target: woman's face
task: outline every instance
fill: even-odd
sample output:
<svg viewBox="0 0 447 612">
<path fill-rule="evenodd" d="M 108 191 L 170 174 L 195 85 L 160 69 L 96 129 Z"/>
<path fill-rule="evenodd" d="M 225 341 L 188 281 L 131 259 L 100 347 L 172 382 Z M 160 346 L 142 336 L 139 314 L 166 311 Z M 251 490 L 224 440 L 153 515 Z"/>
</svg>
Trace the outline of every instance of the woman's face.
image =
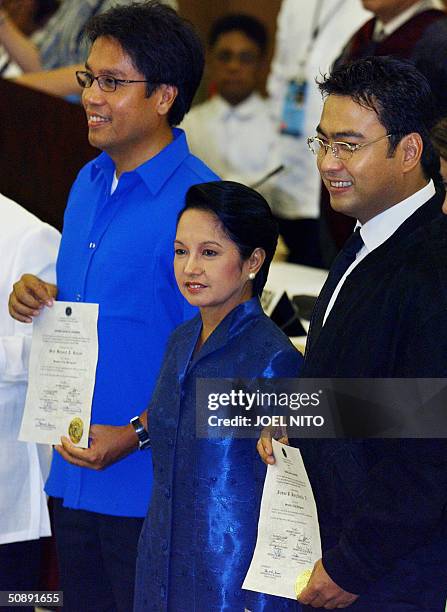
<svg viewBox="0 0 447 612">
<path fill-rule="evenodd" d="M 248 277 L 251 270 L 250 260 L 243 261 L 235 244 L 224 233 L 216 216 L 212 213 L 195 209 L 191 209 L 184 212 L 178 224 L 175 243 L 174 271 L 180 291 L 190 304 L 213 311 L 222 318 L 238 305 L 252 297 L 252 284 Z"/>
</svg>

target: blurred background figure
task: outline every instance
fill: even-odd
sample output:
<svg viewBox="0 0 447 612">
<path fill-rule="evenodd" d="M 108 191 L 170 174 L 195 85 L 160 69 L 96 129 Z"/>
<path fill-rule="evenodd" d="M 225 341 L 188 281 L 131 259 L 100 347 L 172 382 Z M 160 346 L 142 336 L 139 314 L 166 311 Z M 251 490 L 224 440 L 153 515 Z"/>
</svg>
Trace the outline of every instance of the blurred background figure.
<svg viewBox="0 0 447 612">
<path fill-rule="evenodd" d="M 432 141 L 440 156 L 440 169 L 445 188 L 447 185 L 447 117 L 443 117 L 432 130 Z M 445 214 L 447 214 L 447 195 L 442 208 L 442 209 Z"/>
<path fill-rule="evenodd" d="M 58 232 L 11 200 L 0 194 L 0 243 L 2 258 L 0 277 L 0 430 L 1 434 L 0 455 L 0 590 L 5 591 L 39 589 L 39 582 L 42 537 L 51 535 L 46 497 L 43 490 L 43 484 L 48 472 L 51 453 L 50 447 L 17 441 L 25 399 L 32 328 L 9 317 L 7 305 L 11 284 L 24 273 L 31 271 L 50 282 L 55 282 L 55 264 L 60 237 Z"/>
<path fill-rule="evenodd" d="M 319 222 L 320 178 L 313 159 L 309 159 L 307 148 L 307 137 L 314 134 L 322 110 L 322 101 L 315 82 L 316 77 L 327 72 L 349 38 L 370 16 L 358 0 L 283 0 L 278 18 L 275 51 L 267 87 L 269 95 L 272 99 L 280 135 L 280 163 L 285 164 L 285 170 L 278 175 L 272 197 L 272 206 L 279 223 L 280 230 L 289 250 L 289 261 L 306 265 L 321 266 L 319 243 Z"/>
<path fill-rule="evenodd" d="M 59 5 L 58 0 L 22 0 L 20 3 L 15 0 L 3 0 L 0 4 L 0 33 L 2 29 L 2 22 L 9 17 L 12 27 L 6 35 L 6 40 L 11 39 L 9 44 L 13 44 L 14 37 L 30 36 L 36 30 L 43 27 L 50 17 L 57 9 Z M 21 69 L 11 58 L 5 47 L 1 44 L 0 49 L 0 76 L 5 77 L 12 77 L 21 73 Z M 7 25 L 6 30 L 9 29 Z"/>
<path fill-rule="evenodd" d="M 54 14 L 44 27 L 38 30 L 30 37 L 20 30 L 12 18 L 5 0 L 0 0 L 0 43 L 8 55 L 9 70 L 7 76 L 13 76 L 23 73 L 27 73 L 17 79 L 19 83 L 54 94 L 65 96 L 81 93 L 73 72 L 83 69 L 87 51 L 82 35 L 83 26 L 93 16 L 104 12 L 113 6 L 130 4 L 132 0 L 62 0 Z M 177 0 L 166 0 L 165 3 L 177 8 Z"/>
<path fill-rule="evenodd" d="M 447 114 L 447 98 L 445 94 L 447 82 L 447 17 L 444 4 L 439 0 L 362 0 L 363 7 L 373 12 L 373 17 L 354 34 L 335 63 L 336 66 L 371 55 L 378 56 L 391 56 L 412 61 L 428 80 L 437 102 L 441 116 Z M 325 265 L 329 266 L 335 256 L 351 234 L 356 222 L 351 218 L 336 212 L 330 206 L 327 190 L 323 188 L 321 200 L 321 216 L 323 256 Z"/>
<path fill-rule="evenodd" d="M 443 117 L 435 126 L 432 131 L 432 140 L 434 145 L 440 156 L 441 174 L 445 184 L 447 184 L 447 117 Z"/>
<path fill-rule="evenodd" d="M 263 180 L 266 175 L 278 167 L 279 163 L 276 154 L 276 140 L 275 125 L 268 102 L 259 93 L 259 77 L 266 53 L 268 38 L 265 26 L 256 18 L 243 14 L 229 14 L 216 21 L 211 28 L 208 41 L 208 72 L 213 95 L 210 99 L 194 107 L 186 117 L 181 126 L 186 132 L 191 151 L 205 162 L 223 179 L 238 181 L 250 185 Z M 270 184 L 266 181 L 265 188 Z"/>
</svg>

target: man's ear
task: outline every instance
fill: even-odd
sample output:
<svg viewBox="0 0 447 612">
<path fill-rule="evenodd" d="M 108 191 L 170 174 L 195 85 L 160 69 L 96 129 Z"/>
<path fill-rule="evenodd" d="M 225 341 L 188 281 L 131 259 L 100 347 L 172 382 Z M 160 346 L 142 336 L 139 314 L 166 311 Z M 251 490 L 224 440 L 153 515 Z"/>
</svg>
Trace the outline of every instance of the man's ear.
<svg viewBox="0 0 447 612">
<path fill-rule="evenodd" d="M 178 94 L 178 88 L 175 86 L 167 84 L 161 84 L 157 90 L 158 95 L 159 93 L 159 98 L 157 106 L 157 109 L 160 115 L 167 115 L 172 106 L 173 105 Z"/>
<path fill-rule="evenodd" d="M 415 132 L 403 137 L 399 144 L 402 154 L 402 158 L 403 172 L 406 173 L 411 172 L 420 162 L 423 149 L 423 142 L 419 133 Z"/>
</svg>

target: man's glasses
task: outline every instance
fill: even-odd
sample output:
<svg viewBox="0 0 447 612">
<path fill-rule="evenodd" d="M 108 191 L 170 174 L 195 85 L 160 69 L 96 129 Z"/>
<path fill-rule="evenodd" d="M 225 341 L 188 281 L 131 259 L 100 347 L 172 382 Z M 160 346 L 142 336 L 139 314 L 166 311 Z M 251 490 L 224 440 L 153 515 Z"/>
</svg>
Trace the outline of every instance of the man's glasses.
<svg viewBox="0 0 447 612">
<path fill-rule="evenodd" d="M 153 83 L 152 81 L 142 80 L 136 80 L 120 79 L 107 75 L 95 76 L 91 73 L 87 71 L 76 71 L 76 76 L 78 84 L 84 89 L 92 86 L 94 81 L 96 80 L 100 89 L 105 92 L 114 92 L 119 84 L 142 83 Z"/>
<path fill-rule="evenodd" d="M 307 143 L 310 150 L 313 154 L 319 158 L 324 157 L 328 151 L 330 149 L 334 157 L 343 161 L 349 160 L 355 152 L 365 147 L 378 142 L 384 139 L 392 136 L 392 134 L 387 134 L 367 143 L 353 144 L 338 141 L 331 143 L 324 141 L 318 137 L 311 137 L 307 139 Z"/>
</svg>

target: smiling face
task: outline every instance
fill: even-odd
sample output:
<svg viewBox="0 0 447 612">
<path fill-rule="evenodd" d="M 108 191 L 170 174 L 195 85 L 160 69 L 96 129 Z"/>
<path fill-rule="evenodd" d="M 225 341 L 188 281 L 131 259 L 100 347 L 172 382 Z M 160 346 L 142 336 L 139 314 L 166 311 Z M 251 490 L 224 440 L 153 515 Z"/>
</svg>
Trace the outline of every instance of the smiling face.
<svg viewBox="0 0 447 612">
<path fill-rule="evenodd" d="M 202 310 L 213 313 L 213 317 L 221 320 L 238 305 L 252 297 L 252 284 L 248 277 L 253 268 L 250 260 L 243 261 L 235 243 L 228 238 L 222 230 L 219 219 L 211 212 L 195 209 L 189 209 L 183 213 L 178 224 L 175 243 L 174 271 L 180 291 L 190 304 L 197 306 Z"/>
<path fill-rule="evenodd" d="M 244 33 L 240 31 L 235 30 L 221 34 L 217 40 L 211 52 L 211 72 L 212 78 L 220 95 L 231 105 L 237 105 L 247 98 L 256 88 L 262 57 L 261 51 L 257 44 Z"/>
<path fill-rule="evenodd" d="M 158 151 L 169 129 L 166 109 L 161 103 L 163 86 L 155 91 L 150 97 L 146 97 L 146 83 L 117 84 L 116 90 L 112 92 L 103 92 L 95 80 L 91 87 L 83 90 L 82 101 L 88 119 L 88 137 L 91 145 L 107 152 L 112 157 L 119 171 L 133 169 L 151 157 L 151 153 Z M 146 79 L 134 66 L 130 58 L 115 39 L 108 37 L 100 37 L 94 42 L 86 64 L 86 69 L 95 76 L 106 75 L 119 79 L 138 80 Z"/>
<path fill-rule="evenodd" d="M 405 170 L 402 160 L 401 144 L 399 144 L 392 157 L 388 157 L 389 142 L 386 137 L 386 131 L 373 110 L 362 106 L 347 96 L 329 95 L 325 102 L 320 124 L 317 129 L 318 136 L 325 142 L 343 141 L 352 144 L 368 143 L 382 137 L 382 139 L 356 151 L 350 159 L 345 161 L 335 158 L 330 150 L 324 155 L 317 157 L 317 163 L 322 179 L 330 195 L 331 206 L 336 211 L 353 217 L 364 223 L 373 217 L 401 201 L 407 196 L 405 189 Z"/>
</svg>

